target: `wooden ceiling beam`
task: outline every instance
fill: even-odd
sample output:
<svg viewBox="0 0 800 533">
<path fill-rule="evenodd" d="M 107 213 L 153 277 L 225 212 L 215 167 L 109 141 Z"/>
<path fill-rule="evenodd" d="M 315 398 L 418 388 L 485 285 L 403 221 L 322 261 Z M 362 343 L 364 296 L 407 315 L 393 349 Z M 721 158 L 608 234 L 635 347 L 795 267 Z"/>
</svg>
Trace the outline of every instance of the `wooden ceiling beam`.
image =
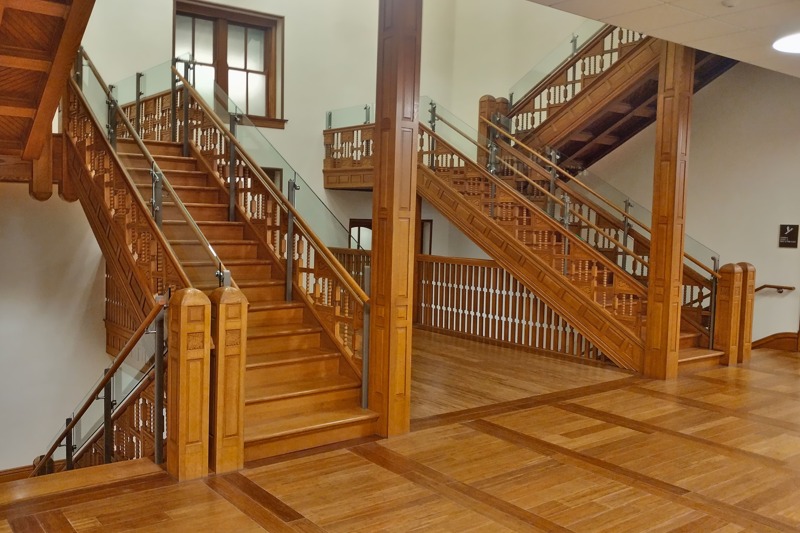
<svg viewBox="0 0 800 533">
<path fill-rule="evenodd" d="M 51 133 L 53 118 L 63 92 L 65 84 L 94 5 L 94 0 L 74 0 L 66 19 L 64 31 L 62 35 L 52 63 L 52 67 L 35 115 L 30 134 L 23 150 L 23 158 L 29 160 L 38 159 L 41 155 L 47 138 Z M 27 4 L 29 0 L 23 0 Z"/>
<path fill-rule="evenodd" d="M 15 117 L 33 119 L 35 114 L 36 110 L 35 108 L 23 106 L 9 106 L 0 104 L 0 116 Z"/>
<path fill-rule="evenodd" d="M 3 7 L 30 12 L 35 14 L 66 18 L 70 10 L 70 6 L 64 4 L 52 2 L 44 0 L 1 0 Z"/>
<path fill-rule="evenodd" d="M 42 72 L 49 72 L 51 65 L 50 59 L 45 59 L 30 57 L 25 57 L 20 55 L 8 54 L 0 52 L 0 67 L 10 68 Z"/>
</svg>

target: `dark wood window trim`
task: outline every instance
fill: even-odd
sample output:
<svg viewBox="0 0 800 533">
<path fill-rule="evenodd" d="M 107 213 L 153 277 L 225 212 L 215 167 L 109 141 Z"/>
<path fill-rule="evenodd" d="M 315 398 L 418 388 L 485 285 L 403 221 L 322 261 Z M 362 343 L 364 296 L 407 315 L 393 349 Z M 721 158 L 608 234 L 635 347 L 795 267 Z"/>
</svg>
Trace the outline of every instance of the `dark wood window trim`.
<svg viewBox="0 0 800 533">
<path fill-rule="evenodd" d="M 267 89 L 266 116 L 250 115 L 246 116 L 255 126 L 262 127 L 283 129 L 287 121 L 283 116 L 283 46 L 282 39 L 283 17 L 266 14 L 250 10 L 212 4 L 198 0 L 175 0 L 173 22 L 173 57 L 175 53 L 175 21 L 178 14 L 209 20 L 214 23 L 214 66 L 216 82 L 224 92 L 229 93 L 228 80 L 228 23 L 264 30 L 265 34 L 264 68 L 267 76 Z"/>
</svg>

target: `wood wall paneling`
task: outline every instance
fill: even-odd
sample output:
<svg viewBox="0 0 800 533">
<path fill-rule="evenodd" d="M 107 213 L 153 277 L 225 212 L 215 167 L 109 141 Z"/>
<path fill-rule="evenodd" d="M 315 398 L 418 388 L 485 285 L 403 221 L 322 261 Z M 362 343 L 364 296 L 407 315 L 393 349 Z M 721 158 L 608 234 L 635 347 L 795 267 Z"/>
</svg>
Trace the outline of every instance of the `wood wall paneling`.
<svg viewBox="0 0 800 533">
<path fill-rule="evenodd" d="M 693 88 L 694 53 L 692 49 L 671 43 L 664 43 L 660 62 L 653 197 L 647 312 L 645 360 L 643 366 L 645 376 L 661 379 L 677 376 L 679 343 L 685 221 L 685 206 L 691 108 Z"/>
<path fill-rule="evenodd" d="M 168 406 L 167 411 L 167 471 L 178 480 L 197 479 L 208 475 L 210 370 L 210 349 L 211 345 L 210 326 L 210 300 L 205 294 L 194 288 L 178 290 L 170 300 L 168 345 L 169 351 L 167 389 Z"/>
<path fill-rule="evenodd" d="M 376 137 L 374 154 L 375 174 L 373 217 L 373 263 L 370 355 L 369 408 L 379 413 L 378 432 L 384 436 L 408 432 L 410 425 L 410 376 L 411 358 L 416 192 L 419 87 L 421 46 L 422 0 L 381 0 L 379 10 L 377 82 Z"/>
</svg>

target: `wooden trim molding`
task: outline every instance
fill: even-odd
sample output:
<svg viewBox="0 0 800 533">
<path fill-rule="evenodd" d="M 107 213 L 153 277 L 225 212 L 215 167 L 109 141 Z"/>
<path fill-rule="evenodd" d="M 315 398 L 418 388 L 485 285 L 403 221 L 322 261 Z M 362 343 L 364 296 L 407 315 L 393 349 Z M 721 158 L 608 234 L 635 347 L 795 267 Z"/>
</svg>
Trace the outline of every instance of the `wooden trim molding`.
<svg viewBox="0 0 800 533">
<path fill-rule="evenodd" d="M 779 332 L 767 336 L 752 342 L 752 349 L 757 349 L 761 348 L 781 350 L 793 352 L 798 352 L 799 337 L 797 332 Z"/>
</svg>

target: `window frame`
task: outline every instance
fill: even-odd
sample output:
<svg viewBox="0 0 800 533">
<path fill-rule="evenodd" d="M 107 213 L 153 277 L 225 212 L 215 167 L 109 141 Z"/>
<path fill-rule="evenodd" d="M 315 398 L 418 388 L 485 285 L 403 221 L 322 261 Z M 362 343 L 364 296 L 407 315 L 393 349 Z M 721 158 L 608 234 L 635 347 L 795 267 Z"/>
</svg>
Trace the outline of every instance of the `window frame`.
<svg viewBox="0 0 800 533">
<path fill-rule="evenodd" d="M 259 73 L 251 70 L 238 68 L 228 66 L 228 24 L 246 27 L 264 30 L 264 71 L 267 75 L 265 108 L 267 112 L 266 116 L 247 114 L 247 118 L 256 126 L 283 129 L 287 121 L 283 118 L 284 106 L 283 69 L 283 17 L 266 14 L 250 10 L 208 3 L 201 0 L 175 0 L 173 7 L 173 58 L 176 53 L 175 45 L 177 20 L 178 15 L 208 20 L 213 23 L 214 40 L 213 53 L 213 63 L 216 84 L 229 94 L 228 78 L 230 70 Z"/>
</svg>

